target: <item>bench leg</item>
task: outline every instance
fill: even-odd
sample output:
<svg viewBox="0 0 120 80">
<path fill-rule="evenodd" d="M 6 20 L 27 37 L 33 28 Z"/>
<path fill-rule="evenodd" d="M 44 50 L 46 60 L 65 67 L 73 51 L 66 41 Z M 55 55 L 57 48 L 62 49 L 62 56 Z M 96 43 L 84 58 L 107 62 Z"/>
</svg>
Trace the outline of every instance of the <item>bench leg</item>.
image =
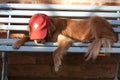
<svg viewBox="0 0 120 80">
<path fill-rule="evenodd" d="M 7 53 L 3 52 L 2 53 L 2 69 L 1 80 L 8 80 L 8 68 L 7 57 Z"/>
<path fill-rule="evenodd" d="M 118 77 L 119 68 L 120 60 L 120 55 L 118 55 L 118 59 L 116 67 L 115 77 L 114 80 L 119 80 Z"/>
</svg>

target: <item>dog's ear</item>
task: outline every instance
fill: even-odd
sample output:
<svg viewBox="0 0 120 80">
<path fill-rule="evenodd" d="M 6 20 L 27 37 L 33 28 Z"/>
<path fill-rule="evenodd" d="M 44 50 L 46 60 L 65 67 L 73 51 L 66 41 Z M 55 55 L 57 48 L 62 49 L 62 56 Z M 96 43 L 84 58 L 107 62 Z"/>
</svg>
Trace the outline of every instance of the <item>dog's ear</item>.
<svg viewBox="0 0 120 80">
<path fill-rule="evenodd" d="M 28 24 L 27 29 L 27 31 L 30 31 L 30 26 Z"/>
<path fill-rule="evenodd" d="M 30 34 L 30 26 L 28 24 L 27 29 L 28 33 L 29 31 L 29 36 Z"/>
<path fill-rule="evenodd" d="M 51 21 L 49 26 L 48 27 L 48 37 L 51 37 L 55 31 L 56 29 L 56 27 L 52 21 Z"/>
</svg>

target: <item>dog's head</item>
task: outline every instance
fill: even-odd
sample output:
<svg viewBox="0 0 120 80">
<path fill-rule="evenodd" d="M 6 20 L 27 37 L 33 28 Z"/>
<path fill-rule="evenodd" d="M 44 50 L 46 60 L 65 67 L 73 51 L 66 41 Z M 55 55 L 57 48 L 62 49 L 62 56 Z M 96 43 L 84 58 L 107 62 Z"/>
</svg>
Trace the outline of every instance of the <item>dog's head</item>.
<svg viewBox="0 0 120 80">
<path fill-rule="evenodd" d="M 35 14 L 30 18 L 29 23 L 28 29 L 29 33 L 30 39 L 35 41 L 36 45 L 39 41 L 39 43 L 44 43 L 46 38 L 47 37 L 51 37 L 53 32 L 55 31 L 55 28 L 51 21 L 51 20 L 48 16 L 44 14 L 38 14 L 40 13 L 36 14 Z"/>
</svg>

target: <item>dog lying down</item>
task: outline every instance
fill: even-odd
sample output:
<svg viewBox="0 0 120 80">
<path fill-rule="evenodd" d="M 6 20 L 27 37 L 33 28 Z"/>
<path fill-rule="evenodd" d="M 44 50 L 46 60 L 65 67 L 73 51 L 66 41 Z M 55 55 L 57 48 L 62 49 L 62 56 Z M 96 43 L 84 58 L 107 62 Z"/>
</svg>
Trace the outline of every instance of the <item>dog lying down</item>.
<svg viewBox="0 0 120 80">
<path fill-rule="evenodd" d="M 49 18 L 47 15 L 43 14 L 34 14 L 30 19 L 28 28 L 29 34 L 30 35 L 26 35 L 22 38 L 13 44 L 13 48 L 18 48 L 22 45 L 27 41 L 30 40 L 34 40 L 36 44 L 43 43 L 47 41 L 57 41 L 58 45 L 57 49 L 53 52 L 53 58 L 55 70 L 57 72 L 59 69 L 61 64 L 61 60 L 64 54 L 66 54 L 67 50 L 71 45 L 74 42 L 91 42 L 91 43 L 88 48 L 88 52 L 86 54 L 87 60 L 92 59 L 96 59 L 99 53 L 100 48 L 103 47 L 107 49 L 108 51 L 111 47 L 112 43 L 117 41 L 116 33 L 113 31 L 112 26 L 108 23 L 106 19 L 101 17 L 95 16 L 93 16 L 87 19 L 77 20 L 68 19 L 54 18 Z"/>
</svg>

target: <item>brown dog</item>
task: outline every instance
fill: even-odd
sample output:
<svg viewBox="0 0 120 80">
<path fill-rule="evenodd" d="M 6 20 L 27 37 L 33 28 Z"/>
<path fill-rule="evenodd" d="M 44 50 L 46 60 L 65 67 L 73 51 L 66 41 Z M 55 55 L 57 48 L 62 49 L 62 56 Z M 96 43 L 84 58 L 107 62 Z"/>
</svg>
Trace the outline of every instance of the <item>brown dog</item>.
<svg viewBox="0 0 120 80">
<path fill-rule="evenodd" d="M 64 54 L 66 54 L 67 49 L 70 47 L 73 42 L 91 42 L 90 47 L 89 45 L 88 51 L 86 55 L 87 56 L 87 60 L 91 59 L 90 58 L 94 59 L 98 56 L 100 48 L 103 47 L 107 49 L 110 49 L 113 42 L 117 41 L 116 33 L 113 30 L 111 25 L 107 22 L 105 18 L 100 17 L 96 16 L 93 16 L 87 19 L 79 20 L 66 19 L 54 18 L 50 18 L 51 20 L 51 22 L 48 28 L 47 35 L 44 40 L 36 40 L 39 41 L 43 41 L 41 42 L 48 41 L 57 41 L 58 43 L 58 48 L 54 51 L 53 55 L 53 59 L 55 68 L 55 71 L 58 71 L 61 64 L 61 60 Z M 18 48 L 28 40 L 29 40 L 29 36 L 27 35 L 22 38 L 23 39 L 18 40 L 14 45 L 13 43 L 13 48 Z"/>
</svg>

